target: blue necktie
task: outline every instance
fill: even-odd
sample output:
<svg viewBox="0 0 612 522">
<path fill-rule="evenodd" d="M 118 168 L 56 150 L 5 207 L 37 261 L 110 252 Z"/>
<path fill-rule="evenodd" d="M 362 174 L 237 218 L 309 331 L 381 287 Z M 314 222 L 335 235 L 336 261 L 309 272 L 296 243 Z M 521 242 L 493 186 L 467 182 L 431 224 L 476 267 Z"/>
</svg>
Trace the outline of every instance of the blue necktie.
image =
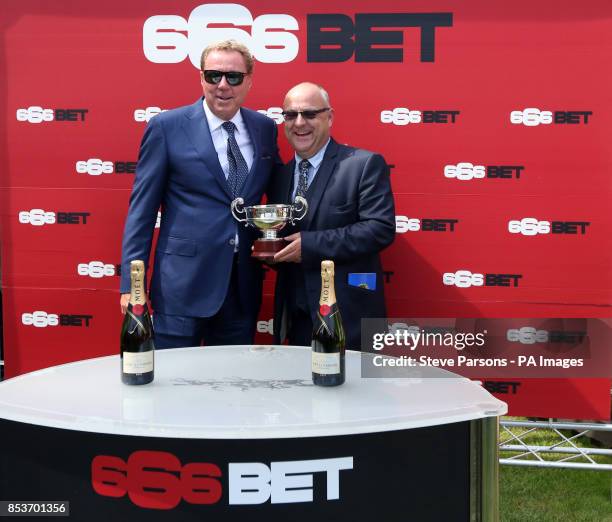
<svg viewBox="0 0 612 522">
<path fill-rule="evenodd" d="M 300 196 L 305 197 L 305 194 L 308 188 L 308 173 L 311 166 L 310 162 L 306 159 L 302 159 L 298 165 L 299 173 L 298 188 L 297 186 L 296 196 Z"/>
<path fill-rule="evenodd" d="M 242 154 L 235 138 L 234 133 L 236 128 L 234 122 L 228 121 L 221 124 L 228 134 L 227 147 L 227 154 L 229 167 L 229 171 L 227 181 L 231 191 L 233 199 L 238 197 L 246 179 L 248 172 L 248 166 Z"/>
</svg>

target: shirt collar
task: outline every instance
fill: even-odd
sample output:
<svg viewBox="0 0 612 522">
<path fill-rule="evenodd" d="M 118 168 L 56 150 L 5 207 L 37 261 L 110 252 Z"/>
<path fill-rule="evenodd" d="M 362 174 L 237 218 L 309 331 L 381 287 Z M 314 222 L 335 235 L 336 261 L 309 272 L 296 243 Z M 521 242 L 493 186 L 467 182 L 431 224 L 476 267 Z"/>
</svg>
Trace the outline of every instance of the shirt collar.
<svg viewBox="0 0 612 522">
<path fill-rule="evenodd" d="M 209 129 L 212 132 L 220 128 L 226 120 L 223 120 L 217 116 L 211 111 L 206 102 L 203 98 L 203 105 L 206 118 L 208 123 Z M 239 133 L 243 125 L 243 120 L 242 115 L 239 109 L 234 116 L 228 121 L 233 121 Z"/>
<path fill-rule="evenodd" d="M 315 171 L 317 170 L 319 166 L 323 159 L 326 150 L 331 140 L 332 139 L 328 139 L 324 146 L 314 155 L 307 159 L 312 166 Z M 296 166 L 299 165 L 300 161 L 305 158 L 300 157 L 296 152 L 295 155 Z"/>
</svg>

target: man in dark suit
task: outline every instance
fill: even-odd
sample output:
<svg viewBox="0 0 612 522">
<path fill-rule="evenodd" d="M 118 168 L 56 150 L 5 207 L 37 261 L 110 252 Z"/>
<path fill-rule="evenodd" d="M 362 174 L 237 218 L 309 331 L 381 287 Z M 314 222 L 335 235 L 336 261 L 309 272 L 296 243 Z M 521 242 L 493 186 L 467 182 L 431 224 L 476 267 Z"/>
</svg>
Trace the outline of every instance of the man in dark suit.
<svg viewBox="0 0 612 522">
<path fill-rule="evenodd" d="M 290 344 L 310 346 L 313 322 L 316 317 L 321 286 L 320 265 L 323 259 L 335 261 L 335 290 L 347 338 L 347 348 L 360 349 L 361 318 L 381 318 L 386 316 L 381 265 L 379 252 L 393 242 L 395 234 L 395 215 L 388 168 L 382 156 L 368 151 L 339 144 L 329 137 L 334 115 L 327 92 L 320 86 L 310 83 L 302 83 L 291 89 L 284 100 L 285 133 L 296 155 L 273 180 L 269 193 L 271 202 L 291 202 L 297 194 L 304 196 L 310 205 L 306 216 L 285 238 L 291 242 L 274 257 L 278 273 L 275 294 L 274 330 L 276 342 L 282 342 L 287 338 Z"/>
<path fill-rule="evenodd" d="M 262 268 L 249 257 L 254 232 L 239 225 L 230 212 L 231 201 L 241 196 L 247 206 L 259 203 L 274 166 L 280 162 L 276 143 L 277 131 L 273 120 L 241 106 L 252 84 L 253 57 L 244 45 L 230 40 L 209 46 L 202 52 L 200 77 L 204 95 L 193 104 L 159 114 L 150 120 L 143 138 L 123 238 L 121 292 L 121 306 L 124 313 L 129 299 L 131 259 L 143 259 L 147 266 L 158 209 L 163 208 L 151 282 L 150 296 L 155 313 L 154 322 L 156 348 L 164 348 L 208 344 L 252 344 L 261 300 Z"/>
</svg>

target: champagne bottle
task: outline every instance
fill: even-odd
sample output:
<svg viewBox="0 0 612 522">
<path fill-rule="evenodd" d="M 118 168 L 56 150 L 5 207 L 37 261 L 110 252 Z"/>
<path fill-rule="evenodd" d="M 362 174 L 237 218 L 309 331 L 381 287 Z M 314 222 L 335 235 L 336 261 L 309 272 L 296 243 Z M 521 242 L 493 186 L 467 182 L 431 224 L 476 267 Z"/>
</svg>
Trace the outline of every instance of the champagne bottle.
<svg viewBox="0 0 612 522">
<path fill-rule="evenodd" d="M 317 317 L 313 330 L 312 341 L 312 377 L 315 385 L 328 386 L 336 386 L 345 382 L 345 334 L 339 309 L 336 300 L 334 284 L 334 261 L 324 260 L 321 264 L 321 292 Z"/>
<path fill-rule="evenodd" d="M 124 319 L 121 332 L 121 374 L 123 383 L 133 385 L 149 384 L 154 378 L 154 353 L 153 330 L 151 319 L 148 309 L 144 288 L 145 269 L 143 260 L 133 260 L 130 268 L 131 282 L 131 294 L 127 310 Z"/>
</svg>

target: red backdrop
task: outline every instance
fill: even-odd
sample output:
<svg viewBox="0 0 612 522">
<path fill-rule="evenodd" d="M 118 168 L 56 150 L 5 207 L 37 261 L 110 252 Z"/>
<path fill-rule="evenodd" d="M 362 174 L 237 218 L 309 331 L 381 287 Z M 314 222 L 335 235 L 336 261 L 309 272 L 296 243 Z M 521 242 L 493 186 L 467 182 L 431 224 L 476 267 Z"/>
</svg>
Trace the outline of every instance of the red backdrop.
<svg viewBox="0 0 612 522">
<path fill-rule="evenodd" d="M 62 4 L 25 0 L 3 6 L 3 52 L 0 57 L 2 118 L 1 164 L 2 271 L 6 374 L 10 376 L 69 361 L 118 352 L 119 321 L 117 265 L 120 261 L 120 242 L 138 148 L 146 120 L 158 111 L 193 102 L 201 94 L 196 61 L 207 42 L 234 36 L 248 44 L 257 58 L 253 87 L 246 104 L 278 120 L 284 93 L 298 81 L 311 80 L 328 88 L 336 115 L 332 134 L 340 141 L 383 153 L 390 166 L 397 211 L 397 239 L 383 255 L 390 317 L 609 317 L 612 300 L 610 203 L 611 113 L 612 6 L 604 0 L 594 0 L 572 5 L 521 0 L 504 5 L 489 1 L 371 2 L 327 2 L 323 4 L 245 1 L 240 4 L 150 1 Z M 523 380 L 521 387 L 487 384 L 517 414 L 558 417 L 609 418 L 611 382 L 607 379 Z M 259 330 L 262 343 L 270 341 L 272 279 L 268 276 Z M 285 139 L 280 137 L 284 159 L 291 155 Z"/>
</svg>

